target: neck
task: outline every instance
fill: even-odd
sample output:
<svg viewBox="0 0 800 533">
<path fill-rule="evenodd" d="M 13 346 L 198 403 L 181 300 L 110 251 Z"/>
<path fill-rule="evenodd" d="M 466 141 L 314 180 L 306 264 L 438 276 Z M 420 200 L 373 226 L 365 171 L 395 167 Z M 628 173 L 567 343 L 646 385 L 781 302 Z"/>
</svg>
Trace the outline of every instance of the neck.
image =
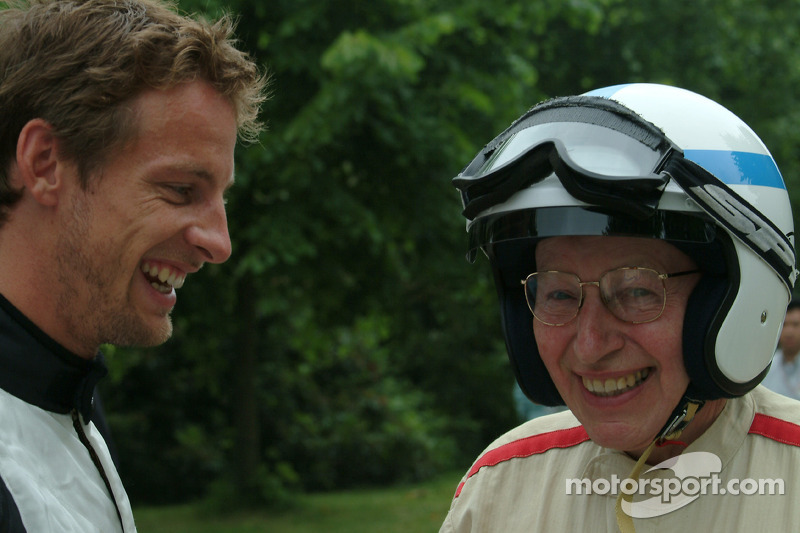
<svg viewBox="0 0 800 533">
<path fill-rule="evenodd" d="M 85 359 L 92 359 L 96 354 L 97 347 L 85 347 L 74 342 L 71 333 L 58 318 L 54 310 L 54 300 L 55 290 L 59 285 L 56 251 L 58 247 L 56 240 L 49 232 L 36 233 L 41 227 L 27 214 L 27 206 L 19 205 L 13 213 L 14 220 L 3 225 L 0 231 L 0 251 L 5 259 L 0 262 L 0 293 L 20 312 L 46 334 L 68 350 Z"/>
</svg>

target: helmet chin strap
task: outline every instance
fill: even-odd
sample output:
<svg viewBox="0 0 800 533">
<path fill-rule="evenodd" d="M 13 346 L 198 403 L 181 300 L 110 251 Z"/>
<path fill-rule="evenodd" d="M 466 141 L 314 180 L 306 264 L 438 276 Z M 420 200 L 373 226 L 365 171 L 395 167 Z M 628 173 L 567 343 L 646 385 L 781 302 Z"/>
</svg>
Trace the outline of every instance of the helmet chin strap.
<svg viewBox="0 0 800 533">
<path fill-rule="evenodd" d="M 677 440 L 683 431 L 693 419 L 705 402 L 704 400 L 696 400 L 684 394 L 677 406 L 670 416 L 666 424 L 642 454 L 627 478 L 637 481 L 646 462 L 654 448 L 667 442 Z M 620 491 L 616 501 L 616 518 L 621 533 L 635 533 L 635 529 L 632 516 L 630 515 L 633 495 Z"/>
<path fill-rule="evenodd" d="M 667 422 L 654 440 L 655 445 L 661 445 L 666 441 L 671 440 L 675 440 L 689 424 L 700 409 L 705 404 L 705 400 L 694 399 L 685 393 L 670 416 Z"/>
</svg>

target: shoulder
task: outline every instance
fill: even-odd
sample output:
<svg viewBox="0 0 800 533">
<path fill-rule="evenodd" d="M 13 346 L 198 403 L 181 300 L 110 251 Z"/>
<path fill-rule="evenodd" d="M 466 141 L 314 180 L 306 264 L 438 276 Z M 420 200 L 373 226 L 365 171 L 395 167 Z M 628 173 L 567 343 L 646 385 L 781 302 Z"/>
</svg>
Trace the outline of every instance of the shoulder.
<svg viewBox="0 0 800 533">
<path fill-rule="evenodd" d="M 484 452 L 478 461 L 489 461 L 488 457 L 492 457 L 499 461 L 543 453 L 555 448 L 568 448 L 590 440 L 585 430 L 571 412 L 566 411 L 559 413 L 540 417 L 527 422 L 508 432 L 493 442 Z"/>
<path fill-rule="evenodd" d="M 523 459 L 543 454 L 552 450 L 572 448 L 590 440 L 588 434 L 569 410 L 532 420 L 508 432 L 489 445 L 473 464 L 460 484 L 456 492 L 457 498 L 466 482 L 478 474 L 505 464 L 514 459 Z"/>
<path fill-rule="evenodd" d="M 555 488 L 563 486 L 566 478 L 580 477 L 587 463 L 601 449 L 592 443 L 585 430 L 570 412 L 566 411 L 532 420 L 506 433 L 486 448 L 473 464 L 458 486 L 441 531 L 533 531 L 544 530 L 565 503 Z"/>
<path fill-rule="evenodd" d="M 755 413 L 748 433 L 762 436 L 780 443 L 800 447 L 800 401 L 778 394 L 760 385 L 750 393 L 755 405 Z"/>
</svg>

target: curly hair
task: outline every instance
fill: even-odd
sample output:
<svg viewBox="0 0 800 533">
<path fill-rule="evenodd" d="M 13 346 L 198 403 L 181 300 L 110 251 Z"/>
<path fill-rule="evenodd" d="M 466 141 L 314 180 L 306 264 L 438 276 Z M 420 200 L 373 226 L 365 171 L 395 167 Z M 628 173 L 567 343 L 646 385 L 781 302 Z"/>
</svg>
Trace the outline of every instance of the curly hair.
<svg viewBox="0 0 800 533">
<path fill-rule="evenodd" d="M 174 7 L 156 0 L 7 0 L 7 9 L 0 8 L 0 172 L 0 224 L 7 218 L 9 210 L 22 195 L 9 184 L 8 172 L 15 159 L 17 141 L 22 128 L 30 119 L 41 118 L 48 122 L 61 142 L 64 155 L 76 163 L 84 188 L 91 172 L 99 168 L 114 149 L 119 147 L 135 134 L 135 122 L 128 103 L 146 89 L 168 89 L 184 82 L 203 79 L 229 100 L 236 111 L 239 137 L 244 141 L 254 141 L 262 128 L 258 116 L 269 79 L 245 52 L 238 50 L 233 35 L 235 24 L 228 14 L 213 22 L 178 14 Z"/>
</svg>

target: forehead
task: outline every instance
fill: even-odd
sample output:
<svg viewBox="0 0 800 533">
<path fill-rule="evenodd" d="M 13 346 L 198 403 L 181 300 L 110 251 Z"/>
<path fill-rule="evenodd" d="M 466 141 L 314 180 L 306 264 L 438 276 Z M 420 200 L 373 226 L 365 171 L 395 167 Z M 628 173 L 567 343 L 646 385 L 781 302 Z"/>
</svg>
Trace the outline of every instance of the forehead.
<svg viewBox="0 0 800 533">
<path fill-rule="evenodd" d="M 206 82 L 196 81 L 182 84 L 166 90 L 146 90 L 132 103 L 133 125 L 130 137 L 120 158 L 130 158 L 153 169 L 166 168 L 180 171 L 218 182 L 223 186 L 229 186 L 233 176 L 233 157 L 237 136 L 237 128 L 235 111 L 231 103 Z"/>
<path fill-rule="evenodd" d="M 142 92 L 131 104 L 136 121 L 137 128 L 140 135 L 161 135 L 168 137 L 183 128 L 190 128 L 195 135 L 210 135 L 214 134 L 230 143 L 231 137 L 235 143 L 237 132 L 237 125 L 235 111 L 232 103 L 205 81 L 184 82 L 169 89 L 149 89 Z"/>
</svg>

